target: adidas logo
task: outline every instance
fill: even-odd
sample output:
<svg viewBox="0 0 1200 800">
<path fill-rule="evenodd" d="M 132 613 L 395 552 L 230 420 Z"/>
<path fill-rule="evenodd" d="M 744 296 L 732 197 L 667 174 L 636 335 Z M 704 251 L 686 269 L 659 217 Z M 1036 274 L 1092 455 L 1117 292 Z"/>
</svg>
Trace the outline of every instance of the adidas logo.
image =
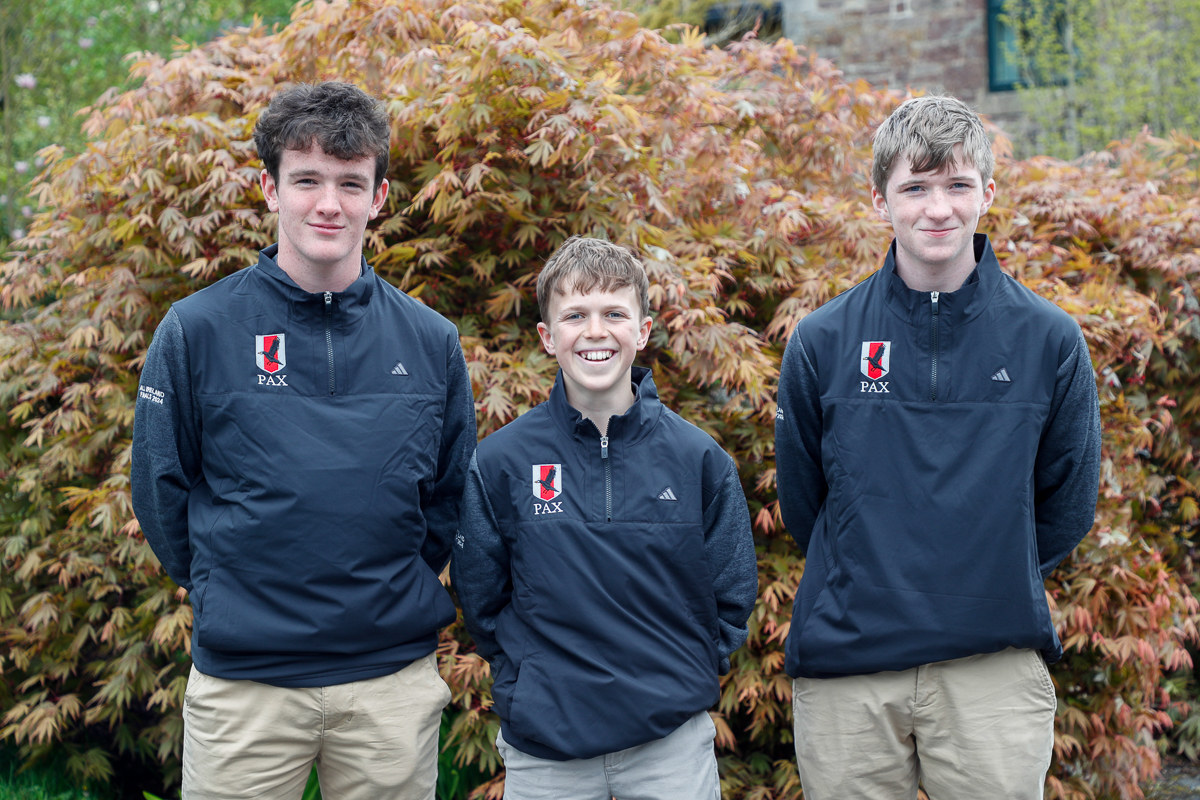
<svg viewBox="0 0 1200 800">
<path fill-rule="evenodd" d="M 658 494 L 657 499 L 668 501 L 676 501 L 678 499 L 670 487 L 666 487 L 662 492 Z"/>
<path fill-rule="evenodd" d="M 1012 382 L 1005 368 L 1001 368 L 998 372 L 991 376 L 991 380 L 999 382 Z"/>
<path fill-rule="evenodd" d="M 405 376 L 409 374 L 405 369 L 401 362 L 397 362 L 397 363 L 390 372 L 394 375 Z"/>
</svg>

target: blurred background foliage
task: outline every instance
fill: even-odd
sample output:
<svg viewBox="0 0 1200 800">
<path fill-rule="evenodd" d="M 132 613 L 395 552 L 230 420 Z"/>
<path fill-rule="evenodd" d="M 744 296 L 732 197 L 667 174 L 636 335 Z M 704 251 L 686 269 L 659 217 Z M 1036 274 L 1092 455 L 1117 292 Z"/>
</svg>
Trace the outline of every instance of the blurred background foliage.
<svg viewBox="0 0 1200 800">
<path fill-rule="evenodd" d="M 122 89 L 132 86 L 126 55 L 141 52 L 169 56 L 176 46 L 208 41 L 232 26 L 250 23 L 256 16 L 268 25 L 287 23 L 293 0 L 137 0 L 116 3 L 105 0 L 14 0 L 0 4 L 0 248 L 28 227 L 31 208 L 21 188 L 41 169 L 37 150 L 54 143 L 75 154 L 86 145 L 78 112 L 111 88 Z"/>
<path fill-rule="evenodd" d="M 634 13 L 578 0 L 315 0 L 299 5 L 286 28 L 239 27 L 167 58 L 152 52 L 133 59 L 123 90 L 106 93 L 83 115 L 85 145 L 39 149 L 27 232 L 0 262 L 0 554 L 0 734 L 29 762 L 55 758 L 76 779 L 164 795 L 178 779 L 180 707 L 188 666 L 191 608 L 146 547 L 129 505 L 128 466 L 133 403 L 145 347 L 168 304 L 251 262 L 276 230 L 258 189 L 251 126 L 274 92 L 292 82 L 343 78 L 385 99 L 394 120 L 389 205 L 365 236 L 367 257 L 384 277 L 455 321 L 462 336 L 483 436 L 546 397 L 556 368 L 537 343 L 534 281 L 546 257 L 571 233 L 605 236 L 637 251 L 650 271 L 655 327 L 642 363 L 652 368 L 664 402 L 712 434 L 737 460 L 755 523 L 761 597 L 714 714 L 725 798 L 798 798 L 783 647 L 803 562 L 779 521 L 774 490 L 773 431 L 775 380 L 786 337 L 805 314 L 877 269 L 891 232 L 871 211 L 867 179 L 872 129 L 903 97 L 845 81 L 832 64 L 785 41 L 737 40 L 717 50 L 696 30 L 648 31 Z M 1060 699 L 1048 798 L 1136 798 L 1159 770 L 1161 749 L 1194 754 L 1198 743 L 1191 655 L 1200 607 L 1194 599 L 1200 340 L 1200 142 L 1143 134 L 1081 161 L 1013 160 L 1007 140 L 998 137 L 998 201 L 983 223 L 1006 270 L 1074 315 L 1089 340 L 1101 390 L 1105 454 L 1097 524 L 1080 549 L 1046 583 L 1067 657 L 1051 669 Z M 446 762 L 464 770 L 454 789 L 497 799 L 502 790 L 487 667 L 458 624 L 443 633 L 438 655 L 455 695 L 446 722 Z"/>
</svg>

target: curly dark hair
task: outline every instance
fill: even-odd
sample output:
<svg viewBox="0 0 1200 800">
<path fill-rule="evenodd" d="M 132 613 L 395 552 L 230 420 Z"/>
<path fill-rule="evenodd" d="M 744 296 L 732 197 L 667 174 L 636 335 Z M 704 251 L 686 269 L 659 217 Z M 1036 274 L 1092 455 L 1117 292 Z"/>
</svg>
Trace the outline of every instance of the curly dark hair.
<svg viewBox="0 0 1200 800">
<path fill-rule="evenodd" d="M 277 94 L 258 119 L 253 133 L 259 156 L 271 177 L 278 183 L 280 163 L 284 150 L 307 150 L 315 141 L 326 154 L 348 161 L 368 156 L 375 158 L 374 190 L 378 190 L 387 173 L 390 145 L 390 121 L 383 103 L 371 97 L 354 85 L 340 82 L 324 82 L 316 84 L 300 84 L 292 86 Z"/>
</svg>

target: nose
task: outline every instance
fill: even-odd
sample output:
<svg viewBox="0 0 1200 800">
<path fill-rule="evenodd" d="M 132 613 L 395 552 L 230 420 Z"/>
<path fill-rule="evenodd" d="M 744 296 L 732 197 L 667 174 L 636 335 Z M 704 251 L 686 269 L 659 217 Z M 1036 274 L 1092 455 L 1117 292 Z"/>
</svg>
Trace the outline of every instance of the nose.
<svg viewBox="0 0 1200 800">
<path fill-rule="evenodd" d="M 930 192 L 928 201 L 925 211 L 926 216 L 933 219 L 944 219 L 948 217 L 952 214 L 952 207 L 948 197 L 945 192 L 939 189 L 935 189 Z"/>
<path fill-rule="evenodd" d="M 590 315 L 589 317 L 586 334 L 590 338 L 602 338 L 607 334 L 604 326 L 602 317 L 598 315 Z"/>
<path fill-rule="evenodd" d="M 340 205 L 338 201 L 337 190 L 337 186 L 325 186 L 320 190 L 315 207 L 316 211 L 323 215 L 330 216 L 334 216 L 338 214 L 340 210 Z"/>
</svg>

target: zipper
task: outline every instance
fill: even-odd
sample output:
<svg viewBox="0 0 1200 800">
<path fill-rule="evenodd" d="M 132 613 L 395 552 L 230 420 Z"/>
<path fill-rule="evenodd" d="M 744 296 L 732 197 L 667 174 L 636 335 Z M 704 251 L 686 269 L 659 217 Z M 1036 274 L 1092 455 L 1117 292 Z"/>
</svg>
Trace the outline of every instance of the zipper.
<svg viewBox="0 0 1200 800">
<path fill-rule="evenodd" d="M 939 351 L 938 344 L 939 312 L 939 300 L 940 292 L 934 291 L 930 292 L 932 306 L 931 329 L 931 385 L 930 398 L 932 402 L 937 400 L 937 368 Z"/>
<path fill-rule="evenodd" d="M 608 447 L 608 439 L 607 435 L 602 434 L 600 438 L 601 448 L 601 457 L 604 463 L 605 471 L 606 511 L 606 522 L 612 522 L 612 495 L 611 472 L 611 462 L 609 458 Z"/>
<path fill-rule="evenodd" d="M 329 394 L 332 395 L 336 394 L 334 364 L 334 356 L 332 344 L 331 319 L 332 307 L 332 292 L 326 291 L 324 295 L 325 323 L 325 337 L 327 349 L 329 384 Z"/>
</svg>

